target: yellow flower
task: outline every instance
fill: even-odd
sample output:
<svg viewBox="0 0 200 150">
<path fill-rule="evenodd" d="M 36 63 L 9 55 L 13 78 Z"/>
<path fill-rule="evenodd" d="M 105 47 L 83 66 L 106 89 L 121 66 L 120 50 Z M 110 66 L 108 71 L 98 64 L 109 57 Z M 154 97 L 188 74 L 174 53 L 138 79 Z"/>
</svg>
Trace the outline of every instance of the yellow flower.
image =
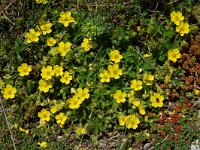
<svg viewBox="0 0 200 150">
<path fill-rule="evenodd" d="M 13 99 L 14 98 L 17 91 L 15 87 L 11 87 L 13 86 L 9 84 L 8 85 L 7 84 L 5 88 L 3 88 L 2 93 L 3 93 L 3 97 L 6 99 L 10 99 L 8 98 Z"/>
<path fill-rule="evenodd" d="M 59 23 L 61 23 L 66 27 L 68 27 L 69 23 L 70 23 L 74 22 L 75 24 L 75 21 L 73 17 L 71 16 L 71 12 L 64 12 L 60 13 L 60 18 L 58 20 Z"/>
<path fill-rule="evenodd" d="M 90 38 L 84 38 L 82 43 L 81 44 L 81 48 L 85 49 L 83 50 L 85 51 L 89 51 L 92 47 L 92 39 Z"/>
<path fill-rule="evenodd" d="M 129 102 L 131 103 L 136 107 L 138 107 L 140 104 L 140 100 L 139 100 L 133 96 L 129 98 Z"/>
<path fill-rule="evenodd" d="M 42 79 L 40 80 L 39 81 L 39 87 L 38 87 L 40 91 L 45 93 L 48 92 L 51 87 L 52 89 L 52 83 L 49 82 Z"/>
<path fill-rule="evenodd" d="M 68 100 L 69 104 L 69 108 L 71 109 L 75 109 L 79 108 L 81 103 L 82 103 L 82 99 L 81 101 L 77 96 L 74 96 Z"/>
<path fill-rule="evenodd" d="M 18 67 L 18 71 L 20 76 L 26 76 L 30 74 L 28 73 L 32 70 L 31 66 L 26 64 L 27 63 L 22 63 L 21 66 Z"/>
<path fill-rule="evenodd" d="M 50 110 L 50 112 L 54 114 L 55 113 L 59 110 L 58 109 L 57 105 L 53 106 L 52 106 Z"/>
<path fill-rule="evenodd" d="M 24 129 L 20 127 L 19 130 L 26 133 L 27 135 L 29 132 L 29 130 L 28 129 Z"/>
<path fill-rule="evenodd" d="M 133 115 L 128 115 L 126 121 L 126 126 L 128 129 L 133 128 L 131 129 L 136 129 L 137 128 L 139 123 L 140 123 L 140 121 L 138 117 L 136 115 L 132 114 Z"/>
<path fill-rule="evenodd" d="M 151 54 L 144 54 L 143 56 L 144 58 L 151 57 L 153 55 Z"/>
<path fill-rule="evenodd" d="M 115 79 L 119 79 L 122 74 L 122 70 L 120 69 L 118 64 L 112 64 L 114 65 L 109 65 L 108 68 L 109 73 L 110 77 Z"/>
<path fill-rule="evenodd" d="M 143 88 L 142 85 L 142 81 L 134 79 L 134 80 L 131 81 L 131 86 L 130 86 L 133 90 L 138 91 L 142 89 Z"/>
<path fill-rule="evenodd" d="M 72 79 L 72 75 L 70 75 L 70 73 L 66 71 L 65 71 L 61 78 L 60 79 L 60 80 L 62 83 L 69 84 Z"/>
<path fill-rule="evenodd" d="M 46 35 L 47 33 L 51 33 L 52 31 L 51 26 L 52 28 L 52 22 L 51 24 L 48 20 L 47 22 L 42 23 L 37 27 L 41 34 Z"/>
<path fill-rule="evenodd" d="M 71 49 L 72 44 L 69 42 L 63 43 L 65 42 L 60 42 L 58 45 L 58 49 L 60 53 L 60 55 L 64 57 Z"/>
<path fill-rule="evenodd" d="M 99 74 L 101 75 L 99 75 L 101 79 L 100 78 L 100 82 L 103 82 L 101 83 L 106 82 L 110 82 L 110 76 L 108 71 L 106 70 L 104 70 L 104 71 Z"/>
<path fill-rule="evenodd" d="M 179 32 L 181 36 L 185 36 L 183 35 L 189 33 L 189 24 L 187 22 L 183 23 L 185 22 L 180 22 L 178 26 L 176 26 L 176 32 Z"/>
<path fill-rule="evenodd" d="M 87 132 L 86 128 L 82 127 L 77 127 L 75 130 L 75 132 L 78 136 L 86 134 Z"/>
<path fill-rule="evenodd" d="M 55 103 L 55 105 L 51 107 L 50 111 L 52 112 L 50 113 L 54 113 L 53 114 L 62 109 L 64 104 L 66 103 L 62 102 L 59 104 Z"/>
<path fill-rule="evenodd" d="M 169 50 L 168 53 L 168 60 L 170 60 L 174 62 L 174 64 L 177 60 L 177 59 L 181 57 L 181 55 L 178 49 L 171 49 L 173 50 Z"/>
<path fill-rule="evenodd" d="M 125 116 L 120 116 L 119 119 L 119 125 L 124 126 L 126 123 L 127 117 Z"/>
<path fill-rule="evenodd" d="M 14 123 L 16 124 L 13 124 L 11 128 L 17 129 L 18 128 L 18 124 Z"/>
<path fill-rule="evenodd" d="M 119 63 L 120 61 L 123 57 L 123 56 L 119 54 L 121 53 L 117 50 L 112 50 L 110 53 L 110 60 L 116 62 L 114 63 Z"/>
<path fill-rule="evenodd" d="M 139 112 L 141 115 L 145 115 L 146 111 L 145 113 L 145 108 L 144 104 L 140 104 L 139 108 Z"/>
<path fill-rule="evenodd" d="M 83 88 L 78 88 L 76 91 L 75 95 L 79 97 L 77 98 L 79 98 L 83 101 L 86 99 L 88 99 L 90 95 L 89 93 L 89 89 L 87 88 L 81 89 Z"/>
<path fill-rule="evenodd" d="M 69 118 L 65 115 L 63 114 L 65 113 L 60 113 L 57 115 L 56 115 L 55 119 L 56 117 L 56 122 L 59 124 L 64 125 L 65 121 Z"/>
<path fill-rule="evenodd" d="M 199 90 L 195 89 L 194 92 L 194 94 L 199 95 Z"/>
<path fill-rule="evenodd" d="M 40 119 L 40 121 L 45 122 L 45 121 L 49 121 L 50 119 L 50 115 L 51 115 L 49 111 L 43 108 L 39 113 L 38 111 L 38 116 Z"/>
<path fill-rule="evenodd" d="M 117 90 L 114 94 L 113 96 L 116 102 L 119 103 L 123 103 L 127 100 L 126 99 L 127 94 L 125 92 L 121 92 L 121 90 Z"/>
<path fill-rule="evenodd" d="M 145 74 L 144 72 L 143 81 L 146 85 L 152 85 L 153 84 L 154 76 L 147 72 Z"/>
<path fill-rule="evenodd" d="M 39 144 L 41 148 L 46 148 L 47 146 L 47 142 L 42 141 L 44 142 L 38 143 L 38 146 Z"/>
<path fill-rule="evenodd" d="M 51 66 L 46 66 L 48 67 L 43 67 L 41 70 L 41 75 L 43 79 L 47 80 L 51 79 L 54 74 L 54 72 Z"/>
<path fill-rule="evenodd" d="M 155 93 L 150 97 L 150 101 L 152 104 L 152 106 L 156 108 L 157 107 L 162 107 L 163 106 L 163 102 L 164 98 L 160 93 Z"/>
<path fill-rule="evenodd" d="M 134 96 L 135 92 L 134 90 L 131 90 L 130 93 L 129 92 L 127 96 L 130 97 Z"/>
<path fill-rule="evenodd" d="M 178 11 L 179 12 L 174 12 L 174 11 L 170 14 L 171 20 L 171 21 L 175 23 L 177 25 L 179 25 L 181 21 L 185 20 L 184 19 L 184 16 L 182 16 L 182 13 Z"/>
<path fill-rule="evenodd" d="M 29 43 L 34 42 L 38 42 L 39 40 L 40 32 L 36 31 L 33 29 L 29 29 L 29 32 L 25 33 L 26 42 Z"/>
<path fill-rule="evenodd" d="M 56 43 L 56 41 L 53 37 L 49 37 L 51 38 L 48 38 L 46 42 L 49 47 L 50 45 L 50 47 L 55 45 Z"/>
<path fill-rule="evenodd" d="M 49 1 L 47 0 L 35 0 L 37 2 L 35 3 L 41 4 L 39 3 L 45 4 Z"/>
<path fill-rule="evenodd" d="M 53 70 L 55 74 L 55 76 L 62 76 L 63 74 L 63 67 L 61 66 L 56 65 L 52 68 L 55 68 Z"/>
</svg>

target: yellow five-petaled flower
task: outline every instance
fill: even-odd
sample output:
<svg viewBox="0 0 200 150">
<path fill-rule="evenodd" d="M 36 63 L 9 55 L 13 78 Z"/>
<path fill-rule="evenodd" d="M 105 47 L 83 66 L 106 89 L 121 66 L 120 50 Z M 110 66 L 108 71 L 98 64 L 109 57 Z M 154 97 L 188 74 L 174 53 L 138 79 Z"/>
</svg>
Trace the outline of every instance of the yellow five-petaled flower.
<svg viewBox="0 0 200 150">
<path fill-rule="evenodd" d="M 123 103 L 127 100 L 126 99 L 127 94 L 126 93 L 121 91 L 122 90 L 117 90 L 113 95 L 114 98 L 117 103 Z"/>
<path fill-rule="evenodd" d="M 131 129 L 135 129 L 139 126 L 138 125 L 140 122 L 139 118 L 134 114 L 130 114 L 132 115 L 124 116 L 120 116 L 119 119 L 119 124 L 123 126 L 125 125 L 128 129 L 133 128 Z"/>
<path fill-rule="evenodd" d="M 162 107 L 163 106 L 163 102 L 164 98 L 160 93 L 155 93 L 150 97 L 150 101 L 152 104 L 152 106 L 156 108 L 157 107 Z"/>
<path fill-rule="evenodd" d="M 66 27 L 68 27 L 70 23 L 74 22 L 75 24 L 75 21 L 73 17 L 71 16 L 71 12 L 63 12 L 61 13 L 60 14 L 60 18 L 58 20 L 59 23 L 61 23 Z"/>
<path fill-rule="evenodd" d="M 76 95 L 73 96 L 73 97 L 68 100 L 70 110 L 71 109 L 78 109 L 79 108 L 81 103 L 82 103 L 83 99 L 81 99 Z"/>
<path fill-rule="evenodd" d="M 14 98 L 17 91 L 15 87 L 11 87 L 13 86 L 9 84 L 8 85 L 7 84 L 5 88 L 3 88 L 2 93 L 3 93 L 3 97 L 6 99 L 10 99 L 8 98 L 13 99 Z"/>
<path fill-rule="evenodd" d="M 72 76 L 69 72 L 65 71 L 61 77 L 60 80 L 62 83 L 69 84 L 72 79 Z"/>
<path fill-rule="evenodd" d="M 174 11 L 170 14 L 171 20 L 171 21 L 175 23 L 177 25 L 179 25 L 180 22 L 184 20 L 184 16 L 182 16 L 182 13 L 178 11 L 179 12 L 174 12 Z"/>
<path fill-rule="evenodd" d="M 48 38 L 46 42 L 49 47 L 50 45 L 50 47 L 55 45 L 56 43 L 56 41 L 53 37 L 49 37 L 51 38 Z"/>
<path fill-rule="evenodd" d="M 82 101 L 84 101 L 84 100 L 89 98 L 90 94 L 89 93 L 89 89 L 87 88 L 81 89 L 83 88 L 78 88 L 76 91 L 75 95 Z"/>
<path fill-rule="evenodd" d="M 37 26 L 38 30 L 38 32 L 39 30 L 41 34 L 46 35 L 47 33 L 51 33 L 52 31 L 51 26 L 52 28 L 52 23 L 48 21 L 46 22 L 40 23 L 38 27 Z"/>
<path fill-rule="evenodd" d="M 25 63 L 22 63 L 21 66 L 18 67 L 18 71 L 20 76 L 25 76 L 29 75 L 29 74 L 32 69 L 33 68 L 29 65 Z"/>
<path fill-rule="evenodd" d="M 183 35 L 189 33 L 189 24 L 186 22 L 180 22 L 179 25 L 176 26 L 176 32 L 179 32 L 181 36 L 185 36 Z"/>
<path fill-rule="evenodd" d="M 92 39 L 90 38 L 84 38 L 82 43 L 81 44 L 81 49 L 82 47 L 84 51 L 89 51 L 92 47 Z"/>
<path fill-rule="evenodd" d="M 112 50 L 110 53 L 110 60 L 116 62 L 114 63 L 119 63 L 120 61 L 123 57 L 118 50 Z"/>
<path fill-rule="evenodd" d="M 120 69 L 118 64 L 112 64 L 114 65 L 109 65 L 108 67 L 108 71 L 111 78 L 118 79 L 119 79 L 122 74 L 122 69 Z"/>
<path fill-rule="evenodd" d="M 100 74 L 99 76 L 100 78 L 100 82 L 103 82 L 101 83 L 106 82 L 110 82 L 110 75 L 108 71 L 107 70 L 103 70 Z"/>
<path fill-rule="evenodd" d="M 142 85 L 142 81 L 134 79 L 134 80 L 131 81 L 131 86 L 130 86 L 133 90 L 138 91 L 142 89 L 143 88 Z"/>
<path fill-rule="evenodd" d="M 50 119 L 50 117 L 51 113 L 47 110 L 43 108 L 39 113 L 38 111 L 38 116 L 40 119 L 40 121 L 45 122 L 45 121 L 49 121 Z"/>
<path fill-rule="evenodd" d="M 48 81 L 42 79 L 40 80 L 39 81 L 39 87 L 38 88 L 40 91 L 45 93 L 48 92 L 51 87 L 52 89 L 52 83 L 51 83 Z"/>
<path fill-rule="evenodd" d="M 36 31 L 34 30 L 36 29 L 29 29 L 29 32 L 25 33 L 26 42 L 28 43 L 37 42 L 39 41 L 40 32 Z"/>
<path fill-rule="evenodd" d="M 53 69 L 55 76 L 58 76 L 56 77 L 61 76 L 63 75 L 63 67 L 61 66 L 56 65 L 52 68 L 55 68 Z"/>
<path fill-rule="evenodd" d="M 54 71 L 52 67 L 50 66 L 46 66 L 48 67 L 43 67 L 41 70 L 41 75 L 43 79 L 47 80 L 51 79 L 54 74 Z"/>
<path fill-rule="evenodd" d="M 63 43 L 65 42 L 60 42 L 58 45 L 58 49 L 60 53 L 61 56 L 65 56 L 71 49 L 72 44 L 69 42 Z"/>
<path fill-rule="evenodd" d="M 173 50 L 169 50 L 168 53 L 168 60 L 170 60 L 174 62 L 174 64 L 177 60 L 177 59 L 181 57 L 181 55 L 178 49 L 171 49 Z"/>
<path fill-rule="evenodd" d="M 63 113 L 59 113 L 58 115 L 56 115 L 55 119 L 56 117 L 56 122 L 59 124 L 64 125 L 66 120 L 67 120 L 68 117 Z"/>
</svg>

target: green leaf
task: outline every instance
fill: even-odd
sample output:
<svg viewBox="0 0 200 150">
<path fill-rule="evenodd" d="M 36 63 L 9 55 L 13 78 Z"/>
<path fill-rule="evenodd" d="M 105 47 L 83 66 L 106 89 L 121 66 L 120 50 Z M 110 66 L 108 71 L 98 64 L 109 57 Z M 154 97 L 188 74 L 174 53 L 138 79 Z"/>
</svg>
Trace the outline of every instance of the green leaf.
<svg viewBox="0 0 200 150">
<path fill-rule="evenodd" d="M 169 30 L 165 32 L 166 37 L 171 38 L 174 36 L 175 32 L 173 30 Z"/>
</svg>

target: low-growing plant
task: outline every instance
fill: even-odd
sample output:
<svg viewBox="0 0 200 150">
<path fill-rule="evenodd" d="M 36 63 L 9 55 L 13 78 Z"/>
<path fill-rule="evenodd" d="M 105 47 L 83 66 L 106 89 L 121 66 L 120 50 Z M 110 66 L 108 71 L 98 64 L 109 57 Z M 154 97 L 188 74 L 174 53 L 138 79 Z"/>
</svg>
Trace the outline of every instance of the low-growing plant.
<svg viewBox="0 0 200 150">
<path fill-rule="evenodd" d="M 64 149 L 73 149 L 87 148 L 89 144 L 93 148 L 98 148 L 102 146 L 99 139 L 105 136 L 111 138 L 116 132 L 124 135 L 118 135 L 117 143 L 114 148 L 126 149 L 133 146 L 138 150 L 148 143 L 150 148 L 159 149 L 187 149 L 196 138 L 199 131 L 195 111 L 197 107 L 194 100 L 199 93 L 198 84 L 198 72 L 195 78 L 196 87 L 191 87 L 193 76 L 185 76 L 188 70 L 194 72 L 188 65 L 198 70 L 198 64 L 194 67 L 198 53 L 197 43 L 193 44 L 190 49 L 192 56 L 183 53 L 184 46 L 188 47 L 186 40 L 191 31 L 187 16 L 178 9 L 170 9 L 168 13 L 147 17 L 150 12 L 143 11 L 144 6 L 137 1 L 130 4 L 130 8 L 137 8 L 133 17 L 130 12 L 120 15 L 127 7 L 117 7 L 119 15 L 106 14 L 105 10 L 100 13 L 94 9 L 93 3 L 86 3 L 87 9 L 81 2 L 76 5 L 72 2 L 68 4 L 62 3 L 55 5 L 56 1 L 36 0 L 34 4 L 45 8 L 42 13 L 29 27 L 23 35 L 23 40 L 18 38 L 14 44 L 14 49 L 4 53 L 6 58 L 17 55 L 4 63 L 8 65 L 2 69 L 3 75 L 0 80 L 0 92 L 2 93 L 1 106 L 8 124 L 10 133 L 15 135 L 15 139 L 10 143 L 5 140 L 9 147 L 16 144 L 17 148 L 24 149 L 31 149 L 44 148 L 53 149 L 57 148 Z M 9 107 L 11 111 L 4 110 L 4 106 Z M 166 10 L 168 10 L 170 4 L 166 3 Z M 87 146 L 81 146 L 85 141 Z M 110 149 L 105 144 L 104 149 Z M 15 140 L 23 136 L 22 140 Z M 128 15 L 131 18 L 123 18 Z"/>
</svg>

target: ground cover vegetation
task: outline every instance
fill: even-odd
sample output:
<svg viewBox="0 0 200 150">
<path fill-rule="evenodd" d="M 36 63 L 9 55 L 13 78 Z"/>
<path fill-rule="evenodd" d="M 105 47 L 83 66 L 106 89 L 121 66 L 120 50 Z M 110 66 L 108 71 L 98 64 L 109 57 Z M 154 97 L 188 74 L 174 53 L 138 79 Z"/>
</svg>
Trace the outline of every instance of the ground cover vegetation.
<svg viewBox="0 0 200 150">
<path fill-rule="evenodd" d="M 200 3 L 192 0 L 170 0 L 166 1 L 132 0 L 103 0 L 99 1 L 85 0 L 34 0 L 4 1 L 0 3 L 1 8 L 0 29 L 1 36 L 0 59 L 0 127 L 1 131 L 0 138 L 0 149 L 78 149 L 145 149 L 187 150 L 194 141 L 199 138 L 199 119 L 198 115 L 200 90 L 200 28 Z"/>
</svg>

